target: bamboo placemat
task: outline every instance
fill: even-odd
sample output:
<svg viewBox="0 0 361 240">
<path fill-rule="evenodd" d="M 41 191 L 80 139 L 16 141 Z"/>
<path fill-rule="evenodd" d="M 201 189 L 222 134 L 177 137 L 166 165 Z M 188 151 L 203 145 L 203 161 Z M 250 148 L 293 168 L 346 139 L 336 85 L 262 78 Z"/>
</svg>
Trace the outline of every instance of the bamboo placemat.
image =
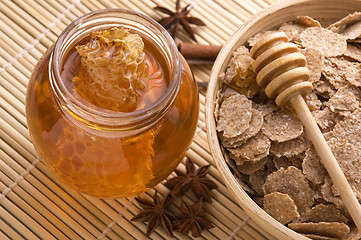
<svg viewBox="0 0 361 240">
<path fill-rule="evenodd" d="M 0 239 L 148 239 L 145 234 L 146 224 L 129 221 L 133 216 L 139 212 L 140 208 L 133 198 L 110 200 L 84 196 L 60 184 L 38 159 L 28 133 L 25 115 L 25 97 L 27 85 L 33 68 L 46 50 L 56 41 L 57 37 L 68 24 L 80 16 L 90 11 L 105 8 L 124 8 L 142 12 L 157 20 L 165 15 L 153 10 L 156 5 L 164 6 L 174 10 L 175 1 L 157 0 L 132 1 L 124 0 L 48 0 L 25 1 L 21 0 L 0 0 L 0 62 L 1 66 L 0 93 Z M 237 204 L 225 186 L 213 162 L 209 149 L 204 128 L 205 89 L 200 89 L 200 108 L 199 127 L 187 155 L 193 159 L 198 166 L 212 164 L 209 177 L 217 183 L 220 188 L 212 191 L 214 202 L 205 206 L 215 227 L 203 233 L 202 239 L 274 239 L 252 220 Z M 278 0 L 198 0 L 190 15 L 202 19 L 208 26 L 195 28 L 196 36 L 200 44 L 224 44 L 233 32 L 256 13 Z M 211 65 L 193 65 L 192 69 L 197 81 L 207 83 L 211 69 Z M 169 239 L 168 235 L 159 227 L 151 236 L 151 239 Z M 160 184 L 153 189 L 140 196 L 149 197 L 153 195 L 154 189 L 163 194 L 168 190 Z M 177 41 L 189 42 L 189 39 L 182 31 Z M 176 233 L 176 239 L 192 239 L 192 237 L 186 237 Z M 191 1 L 183 0 L 182 8 Z M 184 170 L 184 162 L 177 167 Z M 195 195 L 189 194 L 187 198 L 194 199 Z M 177 212 L 177 205 L 172 208 Z"/>
</svg>

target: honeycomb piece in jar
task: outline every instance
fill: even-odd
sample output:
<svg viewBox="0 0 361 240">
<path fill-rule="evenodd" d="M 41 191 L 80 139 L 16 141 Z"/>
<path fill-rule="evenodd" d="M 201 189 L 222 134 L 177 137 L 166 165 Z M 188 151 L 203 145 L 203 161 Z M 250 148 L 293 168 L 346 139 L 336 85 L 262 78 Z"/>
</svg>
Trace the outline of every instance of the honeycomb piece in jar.
<svg viewBox="0 0 361 240">
<path fill-rule="evenodd" d="M 141 96 L 142 91 L 146 88 L 148 70 L 146 55 L 144 51 L 144 43 L 140 35 L 132 33 L 123 27 L 115 27 L 110 29 L 91 33 L 89 42 L 83 45 L 75 46 L 81 58 L 81 65 L 78 76 L 75 76 L 72 80 L 75 86 L 76 92 L 87 101 L 95 106 L 114 111 L 129 112 L 136 109 L 138 100 Z"/>
</svg>

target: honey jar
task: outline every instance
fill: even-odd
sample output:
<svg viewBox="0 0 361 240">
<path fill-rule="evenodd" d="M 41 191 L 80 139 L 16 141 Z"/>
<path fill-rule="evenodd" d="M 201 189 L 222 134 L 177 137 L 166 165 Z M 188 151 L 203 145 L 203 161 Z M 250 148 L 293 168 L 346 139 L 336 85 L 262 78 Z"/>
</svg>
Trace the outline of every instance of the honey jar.
<svg viewBox="0 0 361 240">
<path fill-rule="evenodd" d="M 133 196 L 145 191 L 162 181 L 177 167 L 190 145 L 197 127 L 199 104 L 197 87 L 191 71 L 185 60 L 179 53 L 173 40 L 163 27 L 147 16 L 132 11 L 119 9 L 106 9 L 89 13 L 72 22 L 61 34 L 56 42 L 45 54 L 36 66 L 29 82 L 26 99 L 26 113 L 29 131 L 36 150 L 41 160 L 47 165 L 60 181 L 83 194 L 108 198 L 115 198 Z M 125 41 L 117 39 L 120 35 L 124 36 Z"/>
</svg>

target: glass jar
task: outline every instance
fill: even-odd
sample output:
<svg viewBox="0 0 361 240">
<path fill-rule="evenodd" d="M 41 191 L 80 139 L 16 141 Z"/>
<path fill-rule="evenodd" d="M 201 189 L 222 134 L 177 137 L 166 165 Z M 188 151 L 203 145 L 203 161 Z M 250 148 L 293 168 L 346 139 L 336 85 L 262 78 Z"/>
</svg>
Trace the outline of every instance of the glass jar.
<svg viewBox="0 0 361 240">
<path fill-rule="evenodd" d="M 167 177 L 180 163 L 191 143 L 197 126 L 199 107 L 197 87 L 190 69 L 183 57 L 180 55 L 172 38 L 158 23 L 146 16 L 129 10 L 107 9 L 93 12 L 83 16 L 72 23 L 62 32 L 57 41 L 44 55 L 37 65 L 31 77 L 28 87 L 26 101 L 26 113 L 29 131 L 36 150 L 42 160 L 63 183 L 84 194 L 101 197 L 115 198 L 133 196 L 145 191 L 154 186 Z M 67 60 L 77 44 L 94 32 L 120 26 L 140 35 L 152 48 L 155 54 L 163 62 L 162 69 L 169 79 L 164 93 L 156 100 L 140 109 L 130 112 L 120 112 L 90 107 L 74 97 L 74 90 L 64 78 L 69 74 L 73 74 L 74 64 L 67 64 Z"/>
</svg>

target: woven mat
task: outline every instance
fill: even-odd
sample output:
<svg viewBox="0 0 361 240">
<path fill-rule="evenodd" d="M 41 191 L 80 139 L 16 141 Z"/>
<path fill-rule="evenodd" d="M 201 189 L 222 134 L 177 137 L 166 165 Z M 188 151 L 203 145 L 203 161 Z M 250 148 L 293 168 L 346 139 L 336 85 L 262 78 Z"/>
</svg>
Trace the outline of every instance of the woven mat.
<svg viewBox="0 0 361 240">
<path fill-rule="evenodd" d="M 56 41 L 57 37 L 66 26 L 80 16 L 91 11 L 104 8 L 124 8 L 142 12 L 157 20 L 164 16 L 152 8 L 158 5 L 173 9 L 175 5 L 174 1 L 158 0 L 131 1 L 125 0 L 51 0 L 24 1 L 20 0 L 0 0 L 0 7 L 0 62 L 1 66 L 0 73 L 0 137 L 0 239 L 149 239 L 145 234 L 146 228 L 145 223 L 137 223 L 129 220 L 141 210 L 133 198 L 109 200 L 82 195 L 60 184 L 38 159 L 28 133 L 25 115 L 25 95 L 29 78 L 34 67 L 45 51 Z M 274 239 L 259 226 L 239 207 L 226 187 L 214 164 L 208 147 L 204 125 L 205 90 L 200 89 L 201 110 L 199 120 L 199 128 L 190 149 L 187 154 L 199 166 L 212 164 L 209 177 L 218 183 L 219 188 L 212 191 L 214 202 L 205 206 L 215 227 L 203 233 L 201 239 Z M 207 26 L 195 28 L 199 44 L 224 44 L 233 32 L 256 13 L 277 0 L 199 0 L 189 15 L 203 19 Z M 208 82 L 211 65 L 191 65 L 197 81 Z M 159 227 L 151 236 L 151 239 L 169 239 L 168 235 Z M 140 196 L 147 197 L 152 196 L 155 190 L 164 193 L 168 190 L 161 184 Z M 182 31 L 177 41 L 191 41 Z M 191 239 L 193 238 L 176 233 L 176 239 Z M 181 7 L 184 7 L 191 0 L 184 0 Z M 177 167 L 184 170 L 184 162 Z M 190 194 L 186 198 L 194 199 L 194 195 Z M 177 212 L 177 205 L 173 208 Z"/>
</svg>

